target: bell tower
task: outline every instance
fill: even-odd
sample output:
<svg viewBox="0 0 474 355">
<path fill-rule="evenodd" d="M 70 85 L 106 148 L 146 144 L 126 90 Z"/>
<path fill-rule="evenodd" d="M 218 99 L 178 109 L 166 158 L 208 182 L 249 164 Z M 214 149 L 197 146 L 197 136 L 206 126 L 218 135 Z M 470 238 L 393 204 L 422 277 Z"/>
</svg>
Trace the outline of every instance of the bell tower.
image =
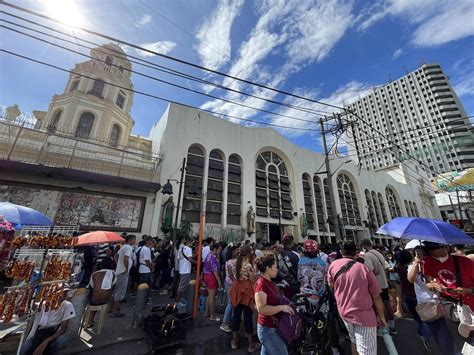
<svg viewBox="0 0 474 355">
<path fill-rule="evenodd" d="M 99 141 L 115 147 L 127 146 L 129 138 L 134 122 L 130 115 L 130 111 L 133 101 L 133 85 L 131 79 L 131 65 L 125 53 L 117 44 L 107 44 L 91 50 L 90 55 L 92 59 L 75 65 L 74 70 L 69 76 L 64 92 L 53 97 L 44 119 L 48 130 L 57 134 L 73 135 L 81 139 L 89 139 Z"/>
</svg>

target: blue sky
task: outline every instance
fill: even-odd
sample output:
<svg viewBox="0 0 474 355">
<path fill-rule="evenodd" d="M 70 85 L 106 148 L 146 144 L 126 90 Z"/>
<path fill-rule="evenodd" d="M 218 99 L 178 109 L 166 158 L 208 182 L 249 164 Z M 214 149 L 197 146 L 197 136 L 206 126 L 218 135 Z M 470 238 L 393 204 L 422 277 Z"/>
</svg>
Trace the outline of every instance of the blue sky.
<svg viewBox="0 0 474 355">
<path fill-rule="evenodd" d="M 470 0 L 390 0 L 370 2 L 333 0 L 263 1 L 221 0 L 104 0 L 70 0 L 71 8 L 55 14 L 66 21 L 81 20 L 83 26 L 176 57 L 280 89 L 338 105 L 351 102 L 375 86 L 381 85 L 419 67 L 423 63 L 439 63 L 450 78 L 469 115 L 474 113 L 474 3 Z M 67 74 L 0 53 L 0 105 L 7 106 L 17 103 L 24 112 L 47 109 L 51 96 L 63 92 Z M 133 75 L 135 89 L 226 114 L 300 128 L 319 128 L 314 124 L 270 115 L 203 97 Z M 85 58 L 11 32 L 1 28 L 1 47 L 69 69 Z M 228 86 L 271 99 L 320 110 L 332 111 L 322 106 L 287 97 L 197 70 L 129 48 L 124 49 L 130 54 Z M 135 65 L 132 69 L 252 106 L 310 120 L 315 116 L 217 90 Z M 136 123 L 134 133 L 147 136 L 151 126 L 157 121 L 166 107 L 166 103 L 135 94 L 132 115 Z M 318 151 L 322 149 L 318 134 L 289 130 L 279 130 L 296 144 Z M 56 0 L 10 2 L 51 15 Z M 45 21 L 2 6 L 3 10 L 50 25 Z M 108 41 L 76 31 L 78 36 L 100 43 Z M 4 19 L 22 23 L 4 15 Z M 83 54 L 88 51 L 77 47 Z"/>
</svg>

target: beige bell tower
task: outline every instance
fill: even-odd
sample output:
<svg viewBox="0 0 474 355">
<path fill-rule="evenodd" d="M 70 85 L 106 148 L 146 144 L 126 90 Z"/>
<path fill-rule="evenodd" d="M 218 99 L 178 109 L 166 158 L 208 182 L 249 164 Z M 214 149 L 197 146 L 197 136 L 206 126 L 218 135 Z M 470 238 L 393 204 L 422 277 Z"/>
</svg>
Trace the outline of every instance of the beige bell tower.
<svg viewBox="0 0 474 355">
<path fill-rule="evenodd" d="M 107 44 L 91 50 L 91 60 L 77 64 L 69 77 L 64 93 L 53 96 L 44 120 L 47 130 L 60 134 L 73 135 L 81 139 L 96 140 L 115 147 L 123 147 L 127 145 L 134 122 L 130 115 L 130 111 L 133 101 L 133 93 L 127 89 L 133 89 L 131 78 L 131 65 L 125 53 L 117 44 Z"/>
</svg>

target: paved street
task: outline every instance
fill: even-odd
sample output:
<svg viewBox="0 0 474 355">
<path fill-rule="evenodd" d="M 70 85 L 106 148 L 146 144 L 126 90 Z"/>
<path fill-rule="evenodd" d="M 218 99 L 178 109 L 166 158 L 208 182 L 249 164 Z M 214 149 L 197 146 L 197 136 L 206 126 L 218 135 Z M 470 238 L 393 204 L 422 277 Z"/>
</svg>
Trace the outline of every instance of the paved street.
<svg viewBox="0 0 474 355">
<path fill-rule="evenodd" d="M 82 333 L 82 338 L 71 341 L 70 347 L 62 351 L 62 354 L 81 354 L 128 355 L 132 354 L 140 355 L 149 353 L 145 332 L 140 328 L 134 329 L 130 327 L 133 304 L 129 298 L 129 303 L 122 304 L 122 309 L 127 317 L 116 319 L 107 318 L 102 334 L 98 336 L 91 330 Z M 173 348 L 160 350 L 158 354 L 171 355 L 191 354 L 195 355 L 212 354 L 228 354 L 238 355 L 247 354 L 247 343 L 245 338 L 240 339 L 240 350 L 232 351 L 230 347 L 231 335 L 219 330 L 219 325 L 200 316 L 186 333 L 186 343 L 184 347 L 178 346 Z M 394 336 L 394 341 L 399 354 L 425 354 L 424 348 L 417 334 L 413 320 L 409 318 L 397 319 L 396 324 L 399 334 Z M 153 306 L 170 303 L 170 299 L 152 292 Z M 378 354 L 384 355 L 388 353 L 381 338 L 379 338 L 378 347 Z M 456 350 L 460 352 L 464 343 L 460 336 L 456 336 Z M 434 350 L 433 354 L 440 354 L 436 350 L 436 345 L 432 344 Z M 346 345 L 347 352 L 351 351 L 348 344 Z M 451 333 L 456 334 L 454 325 Z M 151 305 L 147 305 L 147 310 L 151 309 Z"/>
</svg>

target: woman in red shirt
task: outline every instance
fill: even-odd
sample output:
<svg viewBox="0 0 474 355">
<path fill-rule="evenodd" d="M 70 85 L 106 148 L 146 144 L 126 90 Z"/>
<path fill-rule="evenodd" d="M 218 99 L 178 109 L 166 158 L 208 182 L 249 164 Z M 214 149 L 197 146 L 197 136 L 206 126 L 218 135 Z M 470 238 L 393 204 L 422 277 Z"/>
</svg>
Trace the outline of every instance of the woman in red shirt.
<svg viewBox="0 0 474 355">
<path fill-rule="evenodd" d="M 260 272 L 260 276 L 257 281 L 255 287 L 255 300 L 258 313 L 257 328 L 258 337 L 262 344 L 261 354 L 268 355 L 288 355 L 287 347 L 285 343 L 278 334 L 276 330 L 276 315 L 281 312 L 294 314 L 293 308 L 288 305 L 279 305 L 278 292 L 271 279 L 276 277 L 278 270 L 274 255 L 270 255 L 256 259 L 255 264 Z"/>
</svg>

